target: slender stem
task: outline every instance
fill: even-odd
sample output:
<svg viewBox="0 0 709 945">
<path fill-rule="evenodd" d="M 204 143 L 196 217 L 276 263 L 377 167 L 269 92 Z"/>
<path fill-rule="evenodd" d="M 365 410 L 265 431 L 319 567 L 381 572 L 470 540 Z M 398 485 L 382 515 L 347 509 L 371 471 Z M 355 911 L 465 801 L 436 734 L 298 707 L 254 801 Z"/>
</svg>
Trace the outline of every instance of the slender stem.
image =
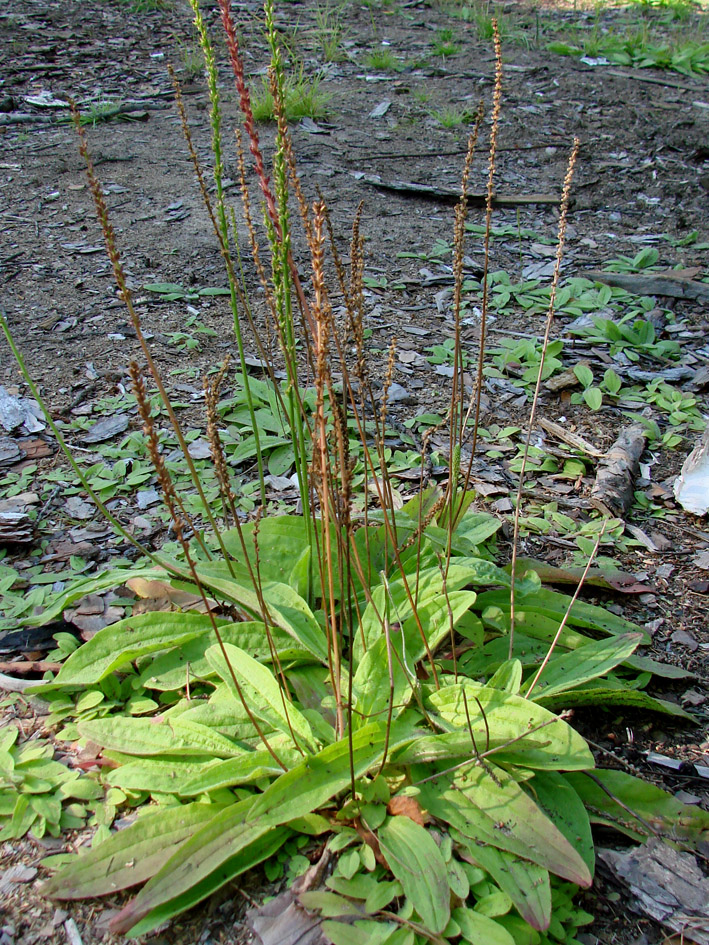
<svg viewBox="0 0 709 945">
<path fill-rule="evenodd" d="M 559 281 L 565 238 L 572 180 L 580 144 L 579 139 L 575 137 L 569 160 L 562 193 L 555 264 L 550 291 L 550 298 L 540 360 L 528 425 L 518 483 L 514 514 L 514 524 L 512 544 L 510 599 L 510 625 L 509 656 L 511 660 L 514 644 L 515 622 L 515 597 L 516 567 L 522 494 L 524 479 L 543 376 L 545 358 L 555 312 L 556 294 Z"/>
</svg>

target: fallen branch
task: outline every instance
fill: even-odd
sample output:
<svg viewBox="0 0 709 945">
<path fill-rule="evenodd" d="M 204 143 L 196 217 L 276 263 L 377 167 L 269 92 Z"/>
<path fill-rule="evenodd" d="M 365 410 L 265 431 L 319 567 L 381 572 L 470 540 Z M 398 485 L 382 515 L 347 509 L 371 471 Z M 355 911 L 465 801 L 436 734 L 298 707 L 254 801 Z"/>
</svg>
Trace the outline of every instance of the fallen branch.
<svg viewBox="0 0 709 945">
<path fill-rule="evenodd" d="M 625 71 L 609 69 L 604 74 L 643 82 L 698 93 L 704 91 L 701 87 L 696 85 L 694 86 L 667 78 L 641 73 L 636 70 L 630 71 Z"/>
<path fill-rule="evenodd" d="M 600 463 L 590 498 L 591 505 L 606 514 L 623 517 L 631 505 L 634 497 L 634 482 L 639 471 L 639 461 L 647 442 L 645 428 L 638 423 L 624 429 Z"/>
<path fill-rule="evenodd" d="M 25 675 L 36 672 L 41 673 L 49 671 L 56 673 L 62 668 L 60 663 L 41 660 L 32 660 L 30 661 L 0 661 L 0 673 L 16 673 L 21 675 Z"/>
<path fill-rule="evenodd" d="M 442 188 L 400 180 L 384 181 L 378 176 L 365 175 L 357 179 L 380 190 L 399 193 L 405 196 L 412 196 L 452 205 L 456 205 L 460 199 L 460 189 Z M 535 204 L 547 204 L 557 206 L 559 202 L 559 195 L 538 193 L 518 195 L 494 195 L 492 199 L 493 206 L 511 206 Z M 467 197 L 468 205 L 486 206 L 487 194 L 482 192 L 476 193 L 468 192 Z"/>
<path fill-rule="evenodd" d="M 601 458 L 606 454 L 592 444 L 558 424 L 545 418 L 541 418 L 539 422 L 541 427 L 548 433 L 561 441 L 585 454 L 595 458 Z"/>
<path fill-rule="evenodd" d="M 709 284 L 695 281 L 677 271 L 665 273 L 640 274 L 616 273 L 592 270 L 583 275 L 593 281 L 624 289 L 636 295 L 658 296 L 709 301 Z"/>
</svg>

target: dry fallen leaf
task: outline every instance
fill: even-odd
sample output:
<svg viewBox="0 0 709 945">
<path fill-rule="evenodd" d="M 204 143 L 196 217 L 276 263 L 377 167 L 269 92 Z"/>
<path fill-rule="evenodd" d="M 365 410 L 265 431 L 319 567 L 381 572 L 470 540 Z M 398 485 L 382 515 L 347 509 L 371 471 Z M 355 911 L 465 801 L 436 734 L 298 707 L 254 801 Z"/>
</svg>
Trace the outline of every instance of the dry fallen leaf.
<svg viewBox="0 0 709 945">
<path fill-rule="evenodd" d="M 387 812 L 393 816 L 405 816 L 412 820 L 419 825 L 424 826 L 426 819 L 424 814 L 417 800 L 413 797 L 401 796 L 398 795 L 391 798 L 387 806 Z"/>
</svg>

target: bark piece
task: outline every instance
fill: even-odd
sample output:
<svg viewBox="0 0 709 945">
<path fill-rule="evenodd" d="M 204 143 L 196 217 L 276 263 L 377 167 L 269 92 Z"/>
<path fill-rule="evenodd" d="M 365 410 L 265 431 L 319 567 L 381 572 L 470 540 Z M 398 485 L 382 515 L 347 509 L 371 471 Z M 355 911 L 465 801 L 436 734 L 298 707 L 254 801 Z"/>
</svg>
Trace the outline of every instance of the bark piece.
<svg viewBox="0 0 709 945">
<path fill-rule="evenodd" d="M 567 430 L 562 426 L 545 418 L 540 418 L 540 425 L 545 431 L 573 448 L 577 449 L 586 455 L 596 458 L 601 458 L 605 455 L 603 451 L 599 449 L 578 435 L 572 432 Z"/>
<path fill-rule="evenodd" d="M 378 175 L 363 175 L 358 179 L 380 190 L 399 193 L 405 196 L 419 197 L 441 203 L 455 205 L 460 201 L 460 191 L 452 188 L 443 188 L 412 182 L 400 180 L 383 181 Z M 494 195 L 492 200 L 493 206 L 506 206 L 544 204 L 558 205 L 560 201 L 559 195 L 540 193 L 532 193 L 519 195 Z M 488 196 L 484 193 L 468 192 L 467 197 L 469 205 L 484 206 Z"/>
<path fill-rule="evenodd" d="M 551 392 L 556 392 L 563 389 L 581 386 L 577 376 L 572 366 L 561 373 L 553 376 L 547 379 L 544 383 L 544 387 Z M 590 367 L 588 361 L 583 361 L 578 363 Z"/>
<path fill-rule="evenodd" d="M 709 945 L 709 921 L 706 908 L 709 897 L 709 879 L 705 878 L 692 855 L 678 851 L 657 838 L 652 838 L 645 845 L 623 852 L 605 849 L 599 851 L 599 856 L 617 878 L 630 888 L 631 896 L 630 906 L 633 910 L 647 915 L 673 931 L 682 934 L 685 941 L 692 941 L 702 945 Z"/>
<path fill-rule="evenodd" d="M 634 294 L 644 296 L 658 296 L 709 301 L 709 284 L 695 281 L 674 271 L 667 273 L 637 274 L 605 272 L 593 270 L 583 274 L 588 279 L 624 289 Z"/>
<path fill-rule="evenodd" d="M 632 503 L 634 495 L 633 485 L 639 471 L 639 461 L 647 442 L 645 428 L 639 424 L 633 424 L 623 430 L 604 458 L 600 462 L 590 499 L 592 506 L 609 515 L 623 517 Z"/>
</svg>

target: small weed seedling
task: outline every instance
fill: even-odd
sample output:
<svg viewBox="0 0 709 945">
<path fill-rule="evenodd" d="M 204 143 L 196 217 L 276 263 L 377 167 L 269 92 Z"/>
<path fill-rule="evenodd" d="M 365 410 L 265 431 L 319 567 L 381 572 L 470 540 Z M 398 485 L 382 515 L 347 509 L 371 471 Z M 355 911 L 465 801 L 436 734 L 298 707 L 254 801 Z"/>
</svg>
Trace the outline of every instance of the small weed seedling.
<svg viewBox="0 0 709 945">
<path fill-rule="evenodd" d="M 475 121 L 476 113 L 468 108 L 454 106 L 446 106 L 438 110 L 430 111 L 429 114 L 443 127 L 448 129 L 457 128 L 466 125 L 470 125 Z"/>
<path fill-rule="evenodd" d="M 454 34 L 452 29 L 440 30 L 432 49 L 433 55 L 438 57 L 447 58 L 454 56 L 460 51 L 460 47 L 454 42 Z"/>
<path fill-rule="evenodd" d="M 389 45 L 382 45 L 374 47 L 367 53 L 364 59 L 364 63 L 367 68 L 376 72 L 398 72 L 403 69 L 403 65 Z"/>
<path fill-rule="evenodd" d="M 301 64 L 296 71 L 285 79 L 283 92 L 285 117 L 287 121 L 296 121 L 306 117 L 316 120 L 326 118 L 331 95 L 322 88 L 322 81 L 319 76 L 307 77 Z M 269 122 L 275 120 L 274 102 L 268 79 L 264 77 L 261 89 L 254 94 L 252 107 L 253 117 L 256 122 Z"/>
<path fill-rule="evenodd" d="M 338 62 L 345 58 L 342 43 L 346 33 L 344 23 L 345 5 L 342 1 L 335 3 L 330 0 L 318 0 L 315 10 L 316 29 L 315 29 L 316 41 L 320 49 L 325 62 Z"/>
</svg>

